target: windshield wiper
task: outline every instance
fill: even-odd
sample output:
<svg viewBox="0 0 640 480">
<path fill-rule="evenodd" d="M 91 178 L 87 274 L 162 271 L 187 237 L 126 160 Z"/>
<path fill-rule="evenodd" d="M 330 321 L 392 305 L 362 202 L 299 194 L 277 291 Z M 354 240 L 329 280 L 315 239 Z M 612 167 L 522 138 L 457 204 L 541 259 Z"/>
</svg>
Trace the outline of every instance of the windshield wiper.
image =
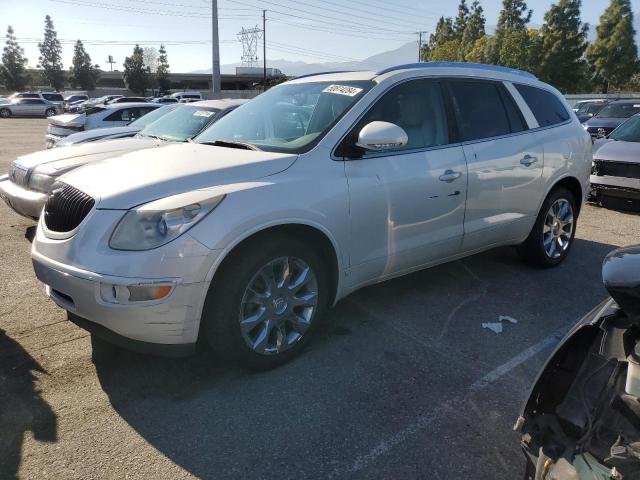
<svg viewBox="0 0 640 480">
<path fill-rule="evenodd" d="M 142 134 L 141 132 L 139 135 L 144 137 L 151 138 L 163 141 L 166 141 L 166 138 L 156 135 Z"/>
<path fill-rule="evenodd" d="M 260 148 L 250 143 L 236 141 L 222 140 L 215 140 L 217 141 L 205 142 L 197 142 L 207 145 L 218 146 L 227 148 L 246 149 L 244 150 L 260 151 Z"/>
</svg>

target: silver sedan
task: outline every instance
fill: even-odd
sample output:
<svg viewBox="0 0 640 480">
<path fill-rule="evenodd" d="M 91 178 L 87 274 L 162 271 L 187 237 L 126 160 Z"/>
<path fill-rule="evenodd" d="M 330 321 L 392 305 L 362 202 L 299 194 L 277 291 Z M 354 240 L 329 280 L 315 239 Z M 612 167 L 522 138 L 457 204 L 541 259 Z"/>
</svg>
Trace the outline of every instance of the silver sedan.
<svg viewBox="0 0 640 480">
<path fill-rule="evenodd" d="M 32 98 L 19 98 L 9 101 L 0 101 L 0 118 L 8 118 L 12 116 L 41 116 L 50 117 L 62 113 L 62 107 L 58 104 L 44 99 Z"/>
</svg>

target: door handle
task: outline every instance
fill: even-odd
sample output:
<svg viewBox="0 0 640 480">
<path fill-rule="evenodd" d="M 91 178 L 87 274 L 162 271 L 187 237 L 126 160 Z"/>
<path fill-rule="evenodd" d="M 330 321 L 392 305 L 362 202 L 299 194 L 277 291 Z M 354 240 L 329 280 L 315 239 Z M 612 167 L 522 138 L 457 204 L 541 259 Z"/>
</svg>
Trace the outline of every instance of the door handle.
<svg viewBox="0 0 640 480">
<path fill-rule="evenodd" d="M 526 154 L 520 161 L 521 164 L 527 167 L 528 167 L 537 162 L 538 161 L 537 157 L 536 157 Z"/>
<path fill-rule="evenodd" d="M 440 181 L 444 181 L 445 182 L 450 183 L 454 181 L 462 176 L 462 172 L 455 172 L 452 170 L 446 170 L 439 178 Z"/>
</svg>

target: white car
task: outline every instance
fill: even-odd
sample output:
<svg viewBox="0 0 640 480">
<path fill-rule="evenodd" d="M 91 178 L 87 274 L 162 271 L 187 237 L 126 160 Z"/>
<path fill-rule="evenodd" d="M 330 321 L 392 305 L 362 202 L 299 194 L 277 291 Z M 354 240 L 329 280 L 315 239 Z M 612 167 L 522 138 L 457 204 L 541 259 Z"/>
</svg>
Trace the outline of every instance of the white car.
<svg viewBox="0 0 640 480">
<path fill-rule="evenodd" d="M 173 98 L 177 100 L 182 103 L 187 103 L 202 100 L 202 96 L 200 92 L 196 91 L 185 91 L 181 92 L 172 93 L 169 98 Z"/>
<path fill-rule="evenodd" d="M 405 65 L 376 72 L 348 72 L 309 76 L 278 85 L 227 115 L 189 143 L 130 153 L 73 171 L 54 185 L 39 223 L 32 250 L 33 267 L 51 299 L 69 312 L 69 319 L 97 335 L 141 351 L 171 354 L 191 352 L 200 337 L 222 354 L 252 368 L 270 368 L 292 358 L 309 341 L 325 308 L 361 287 L 502 245 L 515 245 L 526 260 L 547 267 L 561 263 L 570 251 L 580 210 L 589 185 L 592 142 L 559 92 L 527 73 L 496 66 L 436 62 Z"/>
<path fill-rule="evenodd" d="M 46 144 L 47 148 L 52 148 L 59 141 L 63 138 L 74 133 L 93 129 L 120 126 L 124 126 L 143 116 L 147 113 L 160 107 L 161 105 L 142 102 L 136 103 L 127 103 L 121 104 L 99 105 L 92 107 L 81 113 L 70 113 L 49 117 L 46 138 Z"/>
<path fill-rule="evenodd" d="M 100 141 L 134 136 L 148 125 L 182 104 L 172 104 L 164 106 L 146 114 L 136 120 L 125 126 L 101 128 L 75 133 L 61 139 L 52 147 L 63 147 L 83 143 Z"/>
<path fill-rule="evenodd" d="M 189 105 L 166 106 L 169 111 L 147 125 L 133 138 L 123 138 L 100 142 L 80 142 L 79 144 L 42 151 L 19 157 L 11 163 L 8 175 L 0 176 L 0 197 L 17 213 L 29 218 L 38 218 L 48 197 L 50 186 L 62 175 L 86 164 L 128 152 L 162 146 L 170 142 L 186 142 L 247 100 L 213 100 L 194 103 Z M 148 114 L 155 116 L 162 108 Z"/>
</svg>

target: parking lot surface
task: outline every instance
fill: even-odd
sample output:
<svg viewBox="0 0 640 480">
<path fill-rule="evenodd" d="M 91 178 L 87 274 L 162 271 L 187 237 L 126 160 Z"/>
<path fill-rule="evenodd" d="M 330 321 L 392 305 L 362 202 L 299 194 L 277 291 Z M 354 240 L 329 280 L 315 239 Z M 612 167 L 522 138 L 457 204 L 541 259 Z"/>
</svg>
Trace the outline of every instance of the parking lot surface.
<svg viewBox="0 0 640 480">
<path fill-rule="evenodd" d="M 581 316 L 606 297 L 599 272 L 604 255 L 616 247 L 640 242 L 640 216 L 586 205 L 579 220 L 576 241 L 567 261 L 557 268 L 543 271 L 523 265 L 512 248 L 502 248 L 364 289 L 341 301 L 327 316 L 316 340 L 302 356 L 278 370 L 252 374 L 223 364 L 204 351 L 192 357 L 175 360 L 132 354 L 95 341 L 84 331 L 67 321 L 65 313 L 45 297 L 43 286 L 35 279 L 30 263 L 30 241 L 35 223 L 17 216 L 2 203 L 0 213 L 0 478 L 172 478 L 419 479 L 450 478 L 521 479 L 524 467 L 517 434 L 511 429 L 533 378 L 559 339 Z M 0 173 L 18 155 L 44 148 L 45 120 L 13 119 L 0 122 Z M 482 323 L 497 321 L 502 314 L 518 321 L 506 324 L 501 335 L 482 327 Z"/>
</svg>

